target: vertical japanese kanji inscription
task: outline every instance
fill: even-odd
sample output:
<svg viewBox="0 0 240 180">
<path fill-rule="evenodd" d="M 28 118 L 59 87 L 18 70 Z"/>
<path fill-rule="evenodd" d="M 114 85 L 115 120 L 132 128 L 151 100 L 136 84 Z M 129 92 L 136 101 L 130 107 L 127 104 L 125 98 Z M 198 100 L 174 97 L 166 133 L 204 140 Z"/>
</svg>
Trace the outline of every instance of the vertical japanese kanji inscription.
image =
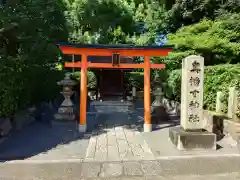
<svg viewBox="0 0 240 180">
<path fill-rule="evenodd" d="M 181 126 L 186 130 L 194 130 L 203 129 L 205 125 L 205 123 L 203 119 L 203 108 L 202 110 L 203 102 L 203 92 L 204 70 L 204 58 L 200 56 L 197 56 L 194 55 L 190 56 L 186 57 L 188 58 L 183 59 L 182 66 L 182 73 L 181 106 Z"/>
</svg>

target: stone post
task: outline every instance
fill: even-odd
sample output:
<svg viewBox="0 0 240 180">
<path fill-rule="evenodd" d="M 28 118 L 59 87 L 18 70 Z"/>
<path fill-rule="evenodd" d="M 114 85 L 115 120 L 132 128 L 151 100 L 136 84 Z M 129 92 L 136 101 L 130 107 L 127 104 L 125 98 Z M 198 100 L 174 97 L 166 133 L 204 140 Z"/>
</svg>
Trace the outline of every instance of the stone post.
<svg viewBox="0 0 240 180">
<path fill-rule="evenodd" d="M 228 117 L 235 121 L 236 119 L 237 121 L 237 112 L 238 106 L 237 108 L 238 104 L 237 105 L 238 100 L 237 93 L 238 93 L 235 87 L 230 87 L 229 90 L 228 106 Z"/>
<path fill-rule="evenodd" d="M 218 113 L 223 113 L 224 105 L 223 101 L 222 103 L 222 99 L 224 95 L 224 93 L 222 92 L 217 92 L 216 103 L 216 110 L 214 110 Z"/>
<path fill-rule="evenodd" d="M 75 120 L 75 116 L 73 104 L 71 100 L 71 96 L 73 95 L 72 87 L 76 84 L 76 82 L 70 79 L 70 75 L 71 74 L 67 73 L 65 74 L 65 78 L 59 82 L 58 81 L 58 85 L 63 86 L 63 91 L 61 93 L 64 97 L 65 98 L 61 105 L 60 106 L 58 110 L 57 114 L 55 114 L 55 118 L 56 120 L 67 121 L 73 121 Z"/>
<path fill-rule="evenodd" d="M 158 84 L 154 92 L 153 91 L 153 96 L 154 100 L 151 105 L 151 116 L 153 128 L 156 128 L 154 127 L 162 122 L 166 122 L 171 119 L 170 118 L 164 103 L 164 97 L 163 88 Z"/>
<path fill-rule="evenodd" d="M 136 86 L 135 88 L 133 85 L 132 89 L 131 93 L 132 91 L 131 105 L 131 112 L 133 113 L 136 109 Z"/>
<path fill-rule="evenodd" d="M 181 94 L 181 125 L 184 130 L 201 130 L 205 127 L 205 123 L 203 120 L 203 91 L 204 69 L 204 60 L 202 57 L 198 56 L 190 56 L 186 58 L 185 58 L 182 63 L 182 78 L 181 89 L 182 87 Z"/>
<path fill-rule="evenodd" d="M 182 70 L 181 93 L 181 114 L 180 121 L 181 127 L 174 127 L 170 129 L 169 134 L 171 141 L 176 145 L 179 150 L 186 150 L 207 149 L 216 149 L 216 135 L 210 132 L 206 132 L 204 129 L 206 125 L 206 121 L 204 121 L 203 114 L 203 102 L 204 68 L 204 58 L 200 56 L 192 55 L 182 60 Z"/>
<path fill-rule="evenodd" d="M 132 89 L 132 98 L 134 102 L 136 99 L 136 87 L 133 86 Z"/>
</svg>

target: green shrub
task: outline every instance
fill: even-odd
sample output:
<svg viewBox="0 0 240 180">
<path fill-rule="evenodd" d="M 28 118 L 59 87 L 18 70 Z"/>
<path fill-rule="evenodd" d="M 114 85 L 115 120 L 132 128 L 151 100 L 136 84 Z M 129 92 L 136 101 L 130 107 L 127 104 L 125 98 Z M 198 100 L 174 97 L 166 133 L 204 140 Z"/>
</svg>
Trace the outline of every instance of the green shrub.
<svg viewBox="0 0 240 180">
<path fill-rule="evenodd" d="M 90 71 L 89 70 L 87 76 L 88 84 L 88 88 L 93 89 L 95 89 L 97 86 L 97 78 L 94 72 Z M 73 79 L 77 79 L 75 80 L 80 81 L 80 73 L 82 72 L 78 71 L 76 71 L 73 73 L 72 74 Z"/>
<path fill-rule="evenodd" d="M 68 27 L 65 16 L 66 6 L 62 1 L 30 1 L 26 0 L 13 7 L 10 3 L 6 7 L 0 5 L 1 12 L 0 13 L 1 18 L 0 27 L 1 31 L 0 50 L 0 116 L 11 116 L 18 111 L 34 104 L 35 105 L 43 101 L 47 101 L 59 95 L 60 88 L 57 84 L 57 81 L 61 80 L 64 76 L 63 71 L 56 71 L 53 66 L 53 64 L 59 63 L 60 50 L 55 43 L 61 41 L 63 42 L 68 40 Z M 9 24 L 18 26 L 16 28 L 9 28 Z"/>
<path fill-rule="evenodd" d="M 27 107 L 35 104 L 35 105 L 43 101 L 47 101 L 52 99 L 59 94 L 60 87 L 57 85 L 57 81 L 61 80 L 63 77 L 63 73 L 50 68 L 34 64 L 30 64 L 25 63 L 24 65 L 21 64 L 22 56 L 14 58 L 10 56 L 6 56 L 1 59 L 0 74 L 0 109 L 0 116 L 10 116 L 19 110 L 23 109 Z"/>
<path fill-rule="evenodd" d="M 134 86 L 136 87 L 138 91 L 140 91 L 144 90 L 144 72 L 128 72 L 126 73 L 125 74 L 125 82 L 129 84 L 130 86 Z M 163 82 L 165 81 L 162 81 L 166 79 L 165 74 L 166 76 L 166 71 L 158 70 L 153 70 L 155 71 L 151 71 L 150 79 L 151 83 L 151 87 L 154 87 L 154 84 L 157 79 L 160 78 L 160 81 Z"/>
<path fill-rule="evenodd" d="M 221 91 L 225 94 L 223 99 L 221 100 L 223 101 L 225 105 L 224 112 L 227 112 L 227 101 L 228 97 L 229 87 L 236 87 L 239 91 L 240 89 L 240 64 L 236 64 L 234 65 L 226 64 L 228 65 L 223 65 L 209 66 L 205 68 L 204 81 L 204 108 L 208 109 L 209 110 L 215 110 L 216 102 L 216 96 L 218 91 Z M 169 74 L 168 81 L 167 81 L 171 91 L 173 99 L 177 101 L 180 101 L 181 93 L 181 71 L 179 70 L 174 70 Z"/>
<path fill-rule="evenodd" d="M 142 72 L 128 72 L 126 73 L 125 74 L 125 82 L 131 86 L 137 87 L 135 88 L 138 90 L 143 90 L 144 86 L 144 73 Z"/>
</svg>

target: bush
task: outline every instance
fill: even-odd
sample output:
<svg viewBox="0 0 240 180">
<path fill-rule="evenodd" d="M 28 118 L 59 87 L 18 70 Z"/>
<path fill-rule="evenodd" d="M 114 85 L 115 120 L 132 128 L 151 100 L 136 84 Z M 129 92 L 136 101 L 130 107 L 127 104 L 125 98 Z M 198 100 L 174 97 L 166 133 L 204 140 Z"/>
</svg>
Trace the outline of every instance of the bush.
<svg viewBox="0 0 240 180">
<path fill-rule="evenodd" d="M 144 86 L 144 73 L 142 72 L 128 72 L 126 73 L 125 74 L 125 82 L 132 87 L 132 86 L 136 87 L 137 90 L 143 90 Z"/>
<path fill-rule="evenodd" d="M 229 89 L 229 87 L 235 87 L 240 90 L 240 64 L 233 65 L 227 64 L 228 65 L 223 65 L 209 66 L 205 68 L 204 81 L 204 108 L 208 109 L 209 110 L 215 110 L 216 102 L 216 96 L 218 91 L 220 91 L 224 93 L 225 94 L 223 99 L 221 100 L 224 102 L 225 106 L 224 111 L 227 112 L 227 104 Z M 174 70 L 169 74 L 168 81 L 168 85 L 170 88 L 172 94 L 173 100 L 180 101 L 181 93 L 181 70 Z"/>
<path fill-rule="evenodd" d="M 95 89 L 97 86 L 97 78 L 94 72 L 90 71 L 89 70 L 87 76 L 88 84 L 88 88 L 93 89 Z M 79 71 L 77 71 L 73 73 L 72 74 L 73 79 L 78 80 L 76 81 L 80 82 L 80 74 L 81 72 Z"/>
<path fill-rule="evenodd" d="M 1 32 L 0 49 L 0 116 L 12 116 L 14 113 L 31 105 L 41 103 L 39 102 L 50 100 L 59 94 L 60 87 L 56 83 L 63 78 L 63 71 L 56 71 L 53 67 L 54 64 L 60 61 L 59 57 L 60 51 L 54 42 L 64 41 L 68 41 L 68 27 L 66 23 L 65 12 L 65 4 L 61 1 L 32 1 L 26 0 L 16 6 L 12 7 L 11 3 L 6 6 L 0 6 L 0 28 Z M 9 24 L 15 24 L 18 28 L 8 28 Z"/>
<path fill-rule="evenodd" d="M 21 62 L 22 57 L 18 57 L 14 58 L 10 56 L 7 56 L 1 59 L 0 76 L 1 81 L 0 82 L 0 116 L 8 116 L 8 117 L 12 115 L 19 110 L 35 104 L 35 105 L 43 101 L 47 101 L 52 99 L 59 94 L 60 87 L 57 85 L 57 81 L 61 80 L 63 77 L 63 73 L 51 68 L 33 64 L 28 64 L 22 65 Z"/>
<path fill-rule="evenodd" d="M 134 86 L 139 91 L 143 91 L 144 89 L 144 72 L 129 72 L 125 73 L 125 82 L 131 86 L 131 87 Z M 166 73 L 168 72 L 161 70 L 153 70 L 155 71 L 151 71 L 150 79 L 151 83 L 151 88 L 155 88 L 154 87 L 156 80 L 163 82 L 166 80 Z M 160 78 L 159 80 L 158 78 Z"/>
</svg>

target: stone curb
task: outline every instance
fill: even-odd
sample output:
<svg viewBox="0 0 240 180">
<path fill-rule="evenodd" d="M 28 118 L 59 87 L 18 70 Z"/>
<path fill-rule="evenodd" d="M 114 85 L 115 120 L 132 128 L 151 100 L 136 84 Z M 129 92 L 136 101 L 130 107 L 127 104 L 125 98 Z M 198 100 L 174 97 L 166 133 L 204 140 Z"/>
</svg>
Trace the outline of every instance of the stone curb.
<svg viewBox="0 0 240 180">
<path fill-rule="evenodd" d="M 0 164 L 0 176 L 6 177 L 11 176 L 20 177 L 25 176 L 29 178 L 32 177 L 36 178 L 40 177 L 43 179 L 48 179 L 50 174 L 59 178 L 65 176 L 69 177 L 82 178 L 113 178 L 130 177 L 139 176 L 137 177 L 152 176 L 163 176 L 186 175 L 201 175 L 227 173 L 232 173 L 239 172 L 240 162 L 240 157 L 209 157 L 178 159 L 165 160 L 145 161 L 112 162 L 85 162 L 75 161 L 48 162 L 50 163 L 33 161 L 21 163 L 19 162 L 12 162 L 8 163 Z M 14 173 L 8 170 L 14 169 Z M 23 172 L 29 172 L 27 173 L 21 173 Z"/>
<path fill-rule="evenodd" d="M 240 144 L 240 123 L 235 122 L 228 120 L 224 120 L 224 126 L 225 132 L 229 133 L 232 138 L 238 143 L 239 146 Z"/>
<path fill-rule="evenodd" d="M 210 111 L 205 110 L 204 112 L 204 116 L 206 123 L 206 129 L 209 131 L 221 136 L 221 134 L 229 134 L 234 141 L 236 141 L 240 146 L 240 123 L 232 121 L 228 119 L 227 118 L 225 114 L 221 114 Z"/>
</svg>

